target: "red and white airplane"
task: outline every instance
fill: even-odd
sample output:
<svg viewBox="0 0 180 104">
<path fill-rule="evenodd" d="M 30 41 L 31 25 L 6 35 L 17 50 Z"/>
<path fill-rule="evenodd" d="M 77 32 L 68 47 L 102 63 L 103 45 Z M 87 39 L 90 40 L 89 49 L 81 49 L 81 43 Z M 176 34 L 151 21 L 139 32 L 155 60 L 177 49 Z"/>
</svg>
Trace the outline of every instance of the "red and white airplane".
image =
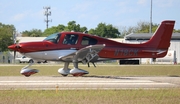
<svg viewBox="0 0 180 104">
<path fill-rule="evenodd" d="M 66 32 L 56 33 L 49 36 L 42 41 L 36 42 L 30 42 L 15 44 L 8 46 L 8 48 L 12 50 L 17 51 L 26 56 L 37 60 L 58 61 L 65 62 L 64 67 L 59 69 L 58 72 L 64 76 L 68 76 L 66 75 L 71 74 L 74 76 L 81 76 L 89 73 L 88 71 L 84 70 L 78 68 L 78 63 L 82 62 L 84 64 L 88 64 L 88 67 L 90 62 L 93 63 L 99 61 L 116 59 L 139 58 L 157 58 L 164 57 L 167 53 L 169 47 L 172 34 L 175 22 L 176 21 L 170 20 L 165 20 L 164 22 L 163 20 L 154 34 L 149 41 L 139 44 L 133 44 L 121 43 L 97 36 L 79 32 Z M 36 69 L 32 69 L 28 68 L 31 64 L 30 62 L 30 65 L 26 67 L 22 68 L 21 72 L 20 72 L 22 75 L 29 76 L 38 72 L 38 70 Z M 71 62 L 73 63 L 74 67 L 73 69 L 69 69 L 68 67 Z"/>
</svg>

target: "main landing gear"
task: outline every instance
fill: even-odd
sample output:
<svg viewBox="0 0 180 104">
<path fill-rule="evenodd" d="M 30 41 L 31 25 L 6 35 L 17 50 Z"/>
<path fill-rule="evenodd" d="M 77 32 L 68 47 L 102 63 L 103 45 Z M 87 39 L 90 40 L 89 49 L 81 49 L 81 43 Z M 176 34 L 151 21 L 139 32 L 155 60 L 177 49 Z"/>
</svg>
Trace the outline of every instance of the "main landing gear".
<svg viewBox="0 0 180 104">
<path fill-rule="evenodd" d="M 58 73 L 59 73 L 64 76 L 68 76 L 66 75 L 71 74 L 74 76 L 82 76 L 86 74 L 89 74 L 89 72 L 85 70 L 81 69 L 78 68 L 78 63 L 77 62 L 73 62 L 74 68 L 73 69 L 69 69 L 68 66 L 69 66 L 69 62 L 65 62 L 64 68 L 60 68 L 58 71 Z"/>
</svg>

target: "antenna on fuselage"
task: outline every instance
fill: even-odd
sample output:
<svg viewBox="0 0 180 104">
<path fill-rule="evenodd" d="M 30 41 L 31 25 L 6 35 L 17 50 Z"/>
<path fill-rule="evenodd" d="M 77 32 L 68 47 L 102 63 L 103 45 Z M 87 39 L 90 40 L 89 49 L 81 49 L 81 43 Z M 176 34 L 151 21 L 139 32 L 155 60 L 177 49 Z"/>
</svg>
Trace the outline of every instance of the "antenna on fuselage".
<svg viewBox="0 0 180 104">
<path fill-rule="evenodd" d="M 86 30 L 82 33 L 88 33 L 88 31 Z"/>
</svg>

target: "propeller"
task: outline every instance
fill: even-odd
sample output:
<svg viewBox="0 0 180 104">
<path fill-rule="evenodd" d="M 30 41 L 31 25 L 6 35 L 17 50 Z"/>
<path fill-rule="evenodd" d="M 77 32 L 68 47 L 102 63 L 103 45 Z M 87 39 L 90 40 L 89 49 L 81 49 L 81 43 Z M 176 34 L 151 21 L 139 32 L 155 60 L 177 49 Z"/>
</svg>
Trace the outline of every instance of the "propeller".
<svg viewBox="0 0 180 104">
<path fill-rule="evenodd" d="M 14 43 L 16 44 L 14 52 L 14 62 L 15 64 L 16 52 L 17 50 L 21 48 L 21 47 L 18 42 Z"/>
<path fill-rule="evenodd" d="M 17 41 L 16 36 L 16 31 L 13 36 L 14 40 L 13 38 L 14 44 L 16 44 L 15 48 L 18 49 L 20 48 L 19 43 L 19 41 Z M 14 50 L 14 64 L 15 62 L 16 54 L 16 50 Z"/>
</svg>

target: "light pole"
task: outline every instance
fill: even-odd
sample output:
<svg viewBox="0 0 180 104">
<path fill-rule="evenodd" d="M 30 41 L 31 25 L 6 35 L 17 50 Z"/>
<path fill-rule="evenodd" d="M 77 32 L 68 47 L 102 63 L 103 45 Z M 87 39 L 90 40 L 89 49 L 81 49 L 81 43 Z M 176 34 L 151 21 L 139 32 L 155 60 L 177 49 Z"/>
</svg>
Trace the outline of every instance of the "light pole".
<svg viewBox="0 0 180 104">
<path fill-rule="evenodd" d="M 150 11 L 150 28 L 149 33 L 152 33 L 152 0 L 151 0 L 151 4 Z"/>
<path fill-rule="evenodd" d="M 44 16 L 45 14 L 46 18 L 44 21 L 46 22 L 46 28 L 48 28 L 48 23 L 53 21 L 51 20 L 53 19 L 49 20 L 48 17 L 49 16 L 51 16 L 51 11 L 48 10 L 52 8 L 48 7 L 43 7 L 44 10 L 45 8 Z"/>
</svg>

